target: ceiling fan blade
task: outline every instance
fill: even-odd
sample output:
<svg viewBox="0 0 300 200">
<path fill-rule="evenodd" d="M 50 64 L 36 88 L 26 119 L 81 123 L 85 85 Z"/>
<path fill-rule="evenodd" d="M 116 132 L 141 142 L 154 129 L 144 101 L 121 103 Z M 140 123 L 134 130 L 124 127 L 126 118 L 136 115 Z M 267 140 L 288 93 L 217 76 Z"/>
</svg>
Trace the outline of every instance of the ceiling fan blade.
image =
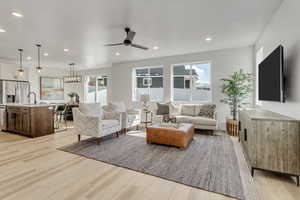
<svg viewBox="0 0 300 200">
<path fill-rule="evenodd" d="M 148 48 L 137 44 L 131 44 L 132 47 L 139 48 L 144 50 L 148 50 Z"/>
<path fill-rule="evenodd" d="M 116 46 L 125 45 L 122 43 L 115 43 L 113 44 L 107 44 L 103 46 Z"/>
<path fill-rule="evenodd" d="M 132 31 L 129 31 L 127 35 L 126 40 L 133 41 L 133 40 L 135 36 L 136 32 Z"/>
</svg>

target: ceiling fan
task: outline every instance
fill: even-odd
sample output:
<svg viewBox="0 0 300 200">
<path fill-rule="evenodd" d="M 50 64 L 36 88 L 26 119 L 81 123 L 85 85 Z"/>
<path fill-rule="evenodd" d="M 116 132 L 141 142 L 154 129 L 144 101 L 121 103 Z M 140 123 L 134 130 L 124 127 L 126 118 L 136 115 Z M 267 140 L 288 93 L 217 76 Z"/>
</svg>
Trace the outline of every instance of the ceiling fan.
<svg viewBox="0 0 300 200">
<path fill-rule="evenodd" d="M 142 49 L 144 50 L 148 50 L 148 48 L 144 46 L 132 43 L 133 40 L 136 34 L 136 32 L 130 30 L 130 28 L 126 27 L 125 30 L 126 33 L 126 37 L 124 41 L 122 42 L 124 43 L 120 43 L 108 44 L 104 46 L 120 46 L 122 45 L 129 46 Z"/>
</svg>

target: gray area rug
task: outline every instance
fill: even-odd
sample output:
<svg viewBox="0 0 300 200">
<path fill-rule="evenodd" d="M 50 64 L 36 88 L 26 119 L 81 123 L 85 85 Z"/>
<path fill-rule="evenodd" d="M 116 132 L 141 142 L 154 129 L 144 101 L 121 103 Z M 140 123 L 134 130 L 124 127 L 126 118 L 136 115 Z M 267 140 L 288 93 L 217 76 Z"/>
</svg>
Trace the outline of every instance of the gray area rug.
<svg viewBox="0 0 300 200">
<path fill-rule="evenodd" d="M 236 198 L 241 199 L 245 199 L 238 163 L 233 143 L 229 136 L 217 135 L 212 136 L 196 134 L 188 149 L 181 149 L 161 145 L 147 144 L 142 134 L 127 135 L 123 135 L 118 138 L 105 138 L 99 146 L 93 138 L 82 141 L 59 149 L 61 150 L 118 166 L 148 174 L 198 188 Z"/>
</svg>

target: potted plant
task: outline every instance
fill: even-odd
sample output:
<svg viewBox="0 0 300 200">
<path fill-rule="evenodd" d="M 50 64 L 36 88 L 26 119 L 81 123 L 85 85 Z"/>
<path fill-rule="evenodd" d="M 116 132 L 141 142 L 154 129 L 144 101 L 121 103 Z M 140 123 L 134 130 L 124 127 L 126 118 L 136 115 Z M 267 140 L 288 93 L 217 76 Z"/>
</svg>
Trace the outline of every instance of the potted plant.
<svg viewBox="0 0 300 200">
<path fill-rule="evenodd" d="M 236 135 L 238 131 L 238 120 L 237 122 L 238 116 L 238 112 L 240 108 L 244 105 L 248 104 L 249 103 L 245 101 L 249 96 L 250 92 L 252 92 L 253 88 L 253 77 L 251 73 L 246 73 L 241 69 L 240 71 L 236 72 L 233 73 L 229 78 L 221 79 L 222 84 L 221 85 L 222 92 L 225 96 L 221 101 L 221 102 L 229 105 L 231 110 L 232 120 L 227 120 L 227 130 L 230 133 L 228 134 L 233 133 L 233 135 Z M 232 128 L 233 125 L 236 128 Z"/>
<path fill-rule="evenodd" d="M 78 94 L 74 92 L 71 92 L 67 94 L 70 98 L 70 100 L 69 104 L 74 104 L 75 103 L 74 98 L 75 97 L 79 96 L 78 95 Z"/>
</svg>

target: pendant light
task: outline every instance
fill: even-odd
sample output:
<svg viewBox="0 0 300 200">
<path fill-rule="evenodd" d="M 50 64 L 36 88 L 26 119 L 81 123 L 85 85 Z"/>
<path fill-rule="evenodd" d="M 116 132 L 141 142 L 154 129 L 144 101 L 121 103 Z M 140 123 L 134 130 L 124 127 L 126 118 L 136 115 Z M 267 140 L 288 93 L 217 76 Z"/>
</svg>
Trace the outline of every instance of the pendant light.
<svg viewBox="0 0 300 200">
<path fill-rule="evenodd" d="M 70 63 L 70 75 L 69 75 L 71 83 L 75 83 L 75 63 Z"/>
<path fill-rule="evenodd" d="M 69 73 L 65 80 L 65 83 L 77 83 L 81 82 L 81 76 L 78 76 L 75 71 L 75 63 L 70 63 L 69 66 Z"/>
<path fill-rule="evenodd" d="M 18 71 L 19 75 L 22 76 L 24 72 L 22 64 L 22 57 L 23 49 L 18 49 L 20 57 L 20 65 L 17 71 Z"/>
<path fill-rule="evenodd" d="M 41 45 L 40 44 L 36 44 L 38 51 L 38 63 L 36 69 L 38 73 L 40 73 L 42 69 L 42 67 L 40 65 L 40 51 Z"/>
<path fill-rule="evenodd" d="M 73 71 L 74 63 L 70 63 L 69 66 L 69 82 L 72 83 L 73 83 Z"/>
</svg>

